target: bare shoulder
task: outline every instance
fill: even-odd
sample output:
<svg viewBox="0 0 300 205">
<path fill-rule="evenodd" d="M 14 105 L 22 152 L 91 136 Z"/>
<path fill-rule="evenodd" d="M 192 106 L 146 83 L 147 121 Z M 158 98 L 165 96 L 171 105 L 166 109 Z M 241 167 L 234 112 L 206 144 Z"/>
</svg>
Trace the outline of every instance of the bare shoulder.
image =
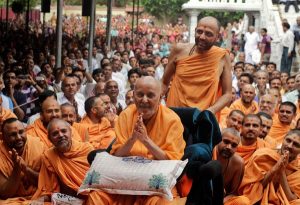
<svg viewBox="0 0 300 205">
<path fill-rule="evenodd" d="M 195 44 L 183 43 L 176 43 L 178 44 L 173 44 L 172 46 L 172 50 L 173 54 L 180 54 L 182 56 L 188 55 L 190 51 L 194 45 Z"/>
<path fill-rule="evenodd" d="M 243 168 L 244 166 L 244 162 L 243 158 L 236 154 L 234 154 L 231 158 L 231 165 L 237 168 L 242 166 Z"/>
</svg>

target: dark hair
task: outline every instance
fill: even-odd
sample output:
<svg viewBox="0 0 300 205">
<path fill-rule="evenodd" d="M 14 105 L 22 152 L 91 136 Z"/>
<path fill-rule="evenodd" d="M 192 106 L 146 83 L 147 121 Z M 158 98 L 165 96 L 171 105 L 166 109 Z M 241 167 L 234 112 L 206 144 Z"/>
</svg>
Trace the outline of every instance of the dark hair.
<svg viewBox="0 0 300 205">
<path fill-rule="evenodd" d="M 87 114 L 88 115 L 89 115 L 91 110 L 95 104 L 95 102 L 98 97 L 94 96 L 91 96 L 93 97 L 89 97 L 85 102 L 84 105 L 85 111 Z"/>
<path fill-rule="evenodd" d="M 270 62 L 266 65 L 268 66 L 269 65 L 274 65 L 276 71 L 277 66 L 274 62 Z"/>
<path fill-rule="evenodd" d="M 272 117 L 268 114 L 264 112 L 258 112 L 257 114 L 260 118 L 263 117 L 264 117 L 270 120 L 273 120 Z"/>
<path fill-rule="evenodd" d="M 253 77 L 250 73 L 245 73 L 245 72 L 241 74 L 240 77 L 240 78 L 243 77 L 247 77 L 249 80 L 249 84 L 252 84 L 254 82 L 254 78 Z"/>
<path fill-rule="evenodd" d="M 288 29 L 290 29 L 290 24 L 286 22 L 284 22 L 283 21 L 282 26 Z"/>
<path fill-rule="evenodd" d="M 271 78 L 269 81 L 270 85 L 272 81 L 275 80 L 279 80 L 281 83 L 281 79 L 277 77 L 273 77 L 275 78 Z"/>
<path fill-rule="evenodd" d="M 282 102 L 279 107 L 279 111 L 281 107 L 285 105 L 285 106 L 289 106 L 292 107 L 293 113 L 295 114 L 297 110 L 297 108 L 295 104 L 291 102 L 287 101 L 286 102 Z"/>
<path fill-rule="evenodd" d="M 286 81 L 291 80 L 289 79 L 294 79 L 295 81 L 295 76 L 289 76 Z"/>
<path fill-rule="evenodd" d="M 94 77 L 96 75 L 103 72 L 102 71 L 99 67 L 98 69 L 93 70 L 92 76 Z"/>
<path fill-rule="evenodd" d="M 129 79 L 132 74 L 138 74 L 139 77 L 141 77 L 141 74 L 138 68 L 134 68 L 128 71 L 128 76 L 127 74 L 128 78 Z"/>
<path fill-rule="evenodd" d="M 3 134 L 3 130 L 6 124 L 10 124 L 19 120 L 16 118 L 9 118 L 5 120 L 4 120 L 2 124 L 1 129 L 1 130 Z"/>
<path fill-rule="evenodd" d="M 262 30 L 266 33 L 267 33 L 267 29 L 265 28 L 260 29 Z"/>
</svg>

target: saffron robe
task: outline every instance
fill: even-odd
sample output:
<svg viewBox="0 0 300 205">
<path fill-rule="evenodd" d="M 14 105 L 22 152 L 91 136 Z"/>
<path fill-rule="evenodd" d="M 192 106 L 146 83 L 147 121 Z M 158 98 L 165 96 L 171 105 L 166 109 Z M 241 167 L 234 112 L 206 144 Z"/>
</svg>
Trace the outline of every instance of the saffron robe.
<svg viewBox="0 0 300 205">
<path fill-rule="evenodd" d="M 243 105 L 241 98 L 237 100 L 231 104 L 230 109 L 233 110 L 238 110 L 242 111 L 245 115 L 252 114 L 254 114 L 258 112 L 259 110 L 258 103 L 254 101 L 252 101 L 251 106 L 247 108 Z"/>
<path fill-rule="evenodd" d="M 114 129 L 112 128 L 110 123 L 108 119 L 104 117 L 102 118 L 100 123 L 94 124 L 90 118 L 86 115 L 82 120 L 81 123 L 87 126 L 88 135 L 86 141 L 88 141 L 92 144 L 95 149 L 106 149 L 112 142 L 116 135 Z"/>
<path fill-rule="evenodd" d="M 268 204 L 277 205 L 296 205 L 300 204 L 300 198 L 289 202 L 280 184 L 277 190 L 272 181 L 264 188 L 261 182 L 264 178 L 266 173 L 275 165 L 280 158 L 280 154 L 273 150 L 268 148 L 264 148 L 259 150 L 254 153 L 252 158 L 247 165 L 242 183 L 239 189 L 239 192 L 247 196 L 251 201 L 251 205 L 261 200 L 261 205 L 270 205 Z M 286 168 L 287 181 L 292 192 L 299 198 L 300 196 L 300 167 L 297 159 L 288 164 Z"/>
<path fill-rule="evenodd" d="M 164 106 L 160 105 L 156 114 L 149 121 L 145 126 L 146 126 L 148 136 L 153 140 L 153 142 L 163 150 L 169 159 L 176 160 L 180 160 L 184 154 L 185 142 L 183 138 L 183 127 L 178 116 L 170 109 Z M 173 204 L 184 205 L 187 198 L 179 198 L 176 188 L 172 189 L 173 197 L 174 197 L 173 201 L 169 201 L 161 197 L 155 196 L 142 196 L 120 195 L 114 195 L 101 192 L 92 192 L 87 203 L 89 205 L 105 204 L 122 205 L 152 205 L 156 204 L 163 205 L 169 205 Z M 127 142 L 127 140 L 131 137 L 138 115 L 137 109 L 135 105 L 129 105 L 120 115 L 115 128 L 117 137 L 112 149 L 112 153 L 114 153 Z M 130 152 L 130 156 L 142 156 L 150 159 L 154 159 L 154 157 L 140 141 L 136 141 Z"/>
<path fill-rule="evenodd" d="M 227 52 L 225 49 L 214 46 L 210 49 L 204 53 L 199 54 L 197 53 L 178 60 L 176 63 L 176 70 L 172 82 L 168 95 L 166 104 L 170 107 L 195 107 L 201 110 L 205 110 L 214 104 L 221 95 L 220 77 L 219 64 L 221 60 Z"/>
<path fill-rule="evenodd" d="M 42 154 L 44 153 L 44 145 L 38 138 L 27 135 L 27 140 L 24 147 L 24 150 L 21 156 L 24 161 L 27 165 L 29 167 L 38 173 L 40 171 Z M 36 192 L 37 187 L 28 183 L 27 178 L 21 173 L 23 177 L 22 178 L 18 188 L 14 197 L 15 198 L 10 198 L 6 200 L 0 201 L 0 205 L 9 205 L 7 204 L 15 205 L 24 204 L 28 203 L 32 196 Z M 9 151 L 1 140 L 0 145 L 0 172 L 4 177 L 8 178 L 11 174 L 13 170 L 13 162 L 11 159 L 11 154 L 9 154 Z"/>
<path fill-rule="evenodd" d="M 268 134 L 268 136 L 269 136 L 276 140 L 278 144 L 282 144 L 284 138 L 289 131 L 292 127 L 292 125 L 288 125 L 282 124 L 279 120 L 278 115 L 276 115 L 276 116 L 273 120 L 273 124 Z"/>
<path fill-rule="evenodd" d="M 87 156 L 93 149 L 89 143 L 85 143 L 74 140 L 72 140 L 72 144 L 71 149 L 67 152 L 62 154 L 57 152 L 56 148 L 52 147 L 45 152 L 42 159 L 42 164 L 39 176 L 38 188 L 32 199 L 36 199 L 40 197 L 45 195 L 50 196 L 52 193 L 61 191 L 61 186 L 60 182 L 66 186 L 77 192 L 81 184 L 85 177 L 85 175 L 88 170 L 90 166 L 87 160 Z"/>
</svg>

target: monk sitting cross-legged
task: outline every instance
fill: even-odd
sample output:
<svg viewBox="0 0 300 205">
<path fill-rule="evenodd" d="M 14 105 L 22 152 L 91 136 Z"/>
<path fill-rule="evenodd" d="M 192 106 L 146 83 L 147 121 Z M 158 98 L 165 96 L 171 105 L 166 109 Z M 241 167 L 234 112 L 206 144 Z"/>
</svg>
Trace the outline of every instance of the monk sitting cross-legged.
<svg viewBox="0 0 300 205">
<path fill-rule="evenodd" d="M 300 153 L 300 130 L 291 130 L 284 138 L 281 149 L 277 151 L 268 148 L 264 148 L 256 151 L 251 159 L 245 169 L 245 174 L 240 187 L 239 192 L 247 196 L 250 200 L 251 204 L 272 205 L 300 205 L 300 179 L 299 181 L 300 174 L 299 161 L 297 157 Z"/>
<path fill-rule="evenodd" d="M 235 152 L 240 141 L 240 135 L 238 131 L 233 128 L 227 128 L 222 131 L 222 141 L 214 148 L 213 155 L 213 159 L 221 162 L 222 167 L 222 171 L 224 182 L 224 189 L 225 193 L 224 202 L 225 205 L 250 205 L 250 202 L 248 198 L 244 196 L 238 196 L 238 189 L 243 177 L 244 173 L 244 161 L 239 155 L 235 154 Z"/>
<path fill-rule="evenodd" d="M 185 142 L 183 138 L 183 127 L 178 116 L 170 109 L 160 104 L 161 99 L 159 82 L 152 77 L 148 76 L 138 79 L 135 86 L 134 95 L 135 104 L 131 105 L 122 112 L 119 117 L 115 129 L 117 138 L 112 148 L 112 154 L 120 157 L 127 156 L 141 156 L 149 159 L 164 160 L 180 160 L 184 154 Z M 174 186 L 173 193 L 174 201 L 169 201 L 159 196 L 144 196 L 122 195 L 116 195 L 108 194 L 103 192 L 99 194 L 92 192 L 89 197 L 88 204 L 101 205 L 159 205 L 176 204 L 181 205 L 185 204 L 185 198 L 179 198 L 176 188 Z"/>
<path fill-rule="evenodd" d="M 262 124 L 261 120 L 257 115 L 253 114 L 248 114 L 250 115 L 246 115 L 244 119 L 242 125 L 241 136 L 241 141 L 237 149 L 237 154 L 239 154 L 244 160 L 246 166 L 248 162 L 251 157 L 256 150 L 262 148 L 271 146 L 268 143 L 258 137 L 261 131 L 261 124 Z"/>
<path fill-rule="evenodd" d="M 44 145 L 38 138 L 27 136 L 23 124 L 15 118 L 9 118 L 3 122 L 2 126 L 3 134 L 3 141 L 0 142 L 0 205 L 18 205 L 25 204 L 32 196 L 36 192 L 39 171 L 41 166 L 41 158 L 44 151 Z"/>
<path fill-rule="evenodd" d="M 58 192 L 72 196 L 80 198 L 82 196 L 77 196 L 77 192 L 89 168 L 89 165 L 87 160 L 87 156 L 93 149 L 89 143 L 85 143 L 74 140 L 72 136 L 72 131 L 69 123 L 63 120 L 59 119 L 53 119 L 48 126 L 48 134 L 50 142 L 53 143 L 53 147 L 52 147 L 46 151 L 42 159 L 42 164 L 39 176 L 38 187 L 37 191 L 32 198 L 33 200 L 41 198 L 46 202 L 50 202 L 50 198 L 52 193 Z"/>
</svg>

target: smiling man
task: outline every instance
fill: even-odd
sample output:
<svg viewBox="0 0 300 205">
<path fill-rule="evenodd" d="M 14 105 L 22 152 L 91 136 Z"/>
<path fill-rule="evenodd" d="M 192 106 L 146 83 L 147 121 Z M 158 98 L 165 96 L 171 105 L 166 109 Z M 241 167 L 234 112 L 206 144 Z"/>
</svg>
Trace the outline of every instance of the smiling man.
<svg viewBox="0 0 300 205">
<path fill-rule="evenodd" d="M 42 198 L 45 202 L 49 202 L 52 193 L 58 192 L 72 196 L 77 197 L 82 197 L 77 195 L 77 192 L 89 168 L 89 165 L 87 159 L 87 155 L 93 150 L 92 146 L 88 143 L 79 142 L 73 139 L 71 125 L 67 122 L 61 119 L 53 119 L 49 124 L 47 128 L 48 132 L 49 139 L 53 145 L 53 147 L 47 150 L 44 155 L 42 159 L 42 164 L 39 176 L 38 185 L 38 191 L 34 194 L 33 199 Z"/>
<path fill-rule="evenodd" d="M 213 17 L 204 17 L 199 21 L 195 31 L 195 44 L 179 44 L 174 46 L 169 57 L 169 62 L 165 70 L 162 80 L 163 85 L 161 94 L 166 95 L 171 79 L 173 79 L 167 98 L 167 106 L 176 107 L 196 107 L 201 110 L 205 110 L 208 109 L 214 113 L 216 113 L 223 109 L 230 101 L 231 97 L 231 65 L 229 55 L 225 49 L 214 46 L 219 37 L 220 23 Z M 222 90 L 222 96 L 219 95 L 221 90 Z"/>
<path fill-rule="evenodd" d="M 170 109 L 161 105 L 160 86 L 159 82 L 152 77 L 146 76 L 137 80 L 134 91 L 134 98 L 135 104 L 131 105 L 122 112 L 119 117 L 115 129 L 117 138 L 112 148 L 112 154 L 120 157 L 131 156 L 141 156 L 149 159 L 162 160 L 180 160 L 184 154 L 185 142 L 183 138 L 183 126 L 178 116 Z M 144 196 L 122 195 L 112 195 L 104 193 L 101 193 L 97 196 L 91 194 L 89 205 L 94 204 L 120 204 L 129 205 L 134 204 L 139 205 L 150 204 L 148 205 L 161 204 L 185 204 L 185 199 L 179 198 L 176 188 L 172 190 L 174 198 L 172 202 L 165 199 L 159 196 Z"/>
<path fill-rule="evenodd" d="M 278 205 L 281 204 L 286 204 L 295 205 L 300 204 L 300 192 L 299 188 L 300 184 L 299 175 L 300 171 L 299 166 L 299 161 L 297 157 L 300 153 L 300 130 L 290 130 L 284 138 L 281 149 L 277 152 L 268 148 L 261 149 L 255 152 L 245 171 L 245 173 L 239 192 L 244 194 L 251 200 L 251 204 L 259 204 L 263 205 L 274 204 Z"/>
<path fill-rule="evenodd" d="M 244 159 L 245 165 L 246 166 L 254 152 L 258 149 L 271 146 L 268 143 L 261 139 L 259 137 L 261 130 L 262 126 L 262 122 L 259 116 L 258 116 L 254 114 L 250 114 L 245 116 L 242 124 L 241 135 L 241 141 L 237 149 L 237 154 L 238 154 Z"/>
<path fill-rule="evenodd" d="M 292 122 L 296 115 L 296 113 L 297 107 L 292 103 L 287 101 L 280 104 L 279 109 L 278 116 L 273 120 L 273 124 L 269 133 L 269 136 L 276 140 L 278 144 L 281 144 L 285 136 L 291 128 L 292 126 Z"/>
<path fill-rule="evenodd" d="M 9 118 L 3 122 L 2 128 L 3 132 L 3 140 L 0 144 L 0 204 L 4 205 L 9 204 L 21 204 L 25 203 L 25 200 L 29 200 L 36 191 L 39 171 L 41 166 L 41 157 L 44 151 L 44 145 L 38 138 L 27 136 L 23 124 L 15 118 Z"/>
</svg>

